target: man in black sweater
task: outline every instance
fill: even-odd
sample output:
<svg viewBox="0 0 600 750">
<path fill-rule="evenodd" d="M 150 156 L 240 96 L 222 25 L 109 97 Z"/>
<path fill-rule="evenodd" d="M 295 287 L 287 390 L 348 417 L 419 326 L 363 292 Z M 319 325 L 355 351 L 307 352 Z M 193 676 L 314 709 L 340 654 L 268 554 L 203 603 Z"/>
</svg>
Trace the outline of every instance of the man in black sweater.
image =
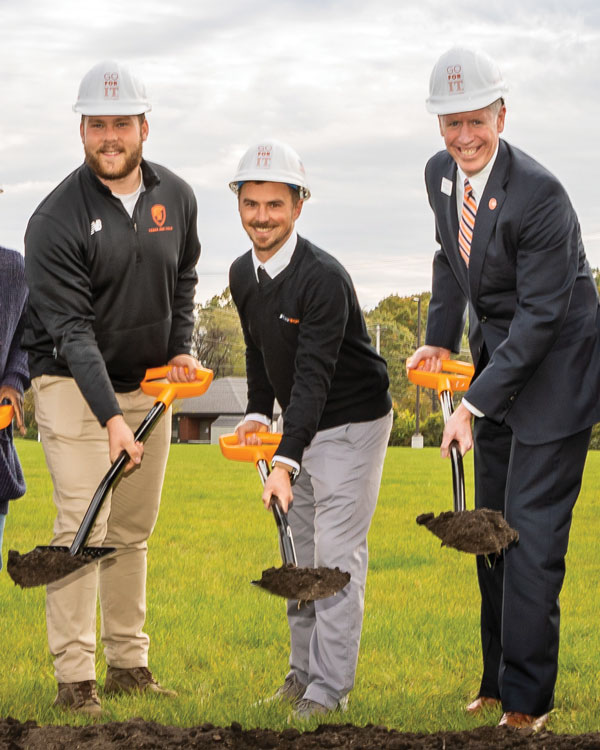
<svg viewBox="0 0 600 750">
<path fill-rule="evenodd" d="M 392 420 L 386 363 L 373 349 L 351 279 L 343 267 L 330 255 L 295 233 L 295 222 L 310 194 L 300 158 L 289 146 L 271 140 L 251 147 L 242 159 L 230 188 L 237 194 L 242 223 L 254 247 L 235 261 L 230 270 L 230 289 L 241 319 L 246 345 L 248 404 L 244 422 L 236 430 L 242 444 L 248 434 L 269 429 L 275 397 L 284 410 L 283 436 L 262 496 L 267 509 L 274 494 L 288 512 L 300 567 L 336 566 L 351 573 L 351 582 L 334 597 L 299 606 L 297 601 L 288 601 L 288 618 L 291 636 L 290 671 L 275 696 L 292 701 L 296 718 L 305 719 L 344 707 L 354 683 L 362 623 L 367 565 L 367 533 L 377 500 L 383 463 Z"/>
<path fill-rule="evenodd" d="M 88 544 L 116 547 L 116 553 L 48 586 L 46 608 L 48 635 L 58 687 L 55 705 L 96 718 L 102 713 L 95 682 L 96 602 L 99 591 L 107 675 L 103 692 L 111 694 L 143 691 L 173 696 L 155 680 L 148 668 L 149 637 L 145 634 L 147 541 L 156 522 L 170 442 L 170 410 L 144 445 L 135 442 L 133 433 L 155 401 L 138 387 L 147 368 L 171 363 L 171 380 L 193 379 L 198 363 L 190 354 L 196 270 L 200 249 L 196 230 L 197 206 L 191 187 L 167 169 L 142 159 L 142 148 L 149 132 L 145 114 L 150 108 L 143 84 L 118 62 L 108 60 L 93 67 L 83 79 L 74 111 L 81 113 L 80 131 L 86 162 L 65 179 L 37 208 L 27 227 L 25 262 L 30 295 L 24 347 L 28 350 L 37 421 L 53 485 L 57 514 L 52 545 L 70 545 L 99 481 L 122 450 L 127 452 L 135 469 L 123 477 L 97 517 Z"/>
</svg>

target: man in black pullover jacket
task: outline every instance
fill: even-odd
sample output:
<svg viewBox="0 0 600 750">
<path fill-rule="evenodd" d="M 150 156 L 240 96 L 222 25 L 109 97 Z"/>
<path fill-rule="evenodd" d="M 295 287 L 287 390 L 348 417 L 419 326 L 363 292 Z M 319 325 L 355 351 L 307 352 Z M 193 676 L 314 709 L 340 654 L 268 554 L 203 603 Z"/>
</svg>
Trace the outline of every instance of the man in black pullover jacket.
<svg viewBox="0 0 600 750">
<path fill-rule="evenodd" d="M 248 386 L 247 414 L 237 431 L 241 444 L 248 433 L 264 431 L 270 427 L 275 397 L 284 410 L 282 438 L 262 497 L 267 508 L 274 494 L 288 512 L 300 567 L 331 566 L 350 572 L 352 581 L 336 596 L 299 607 L 298 601 L 288 601 L 288 618 L 291 636 L 290 671 L 275 696 L 292 701 L 296 718 L 305 719 L 343 707 L 354 682 L 362 623 L 367 565 L 367 533 L 376 503 L 392 417 L 386 363 L 373 349 L 351 279 L 343 267 L 333 257 L 296 234 L 294 226 L 309 193 L 300 157 L 287 145 L 271 141 L 248 149 L 230 186 L 238 195 L 241 221 L 254 247 L 235 261 L 230 270 L 230 290 L 240 316 L 245 339 Z"/>
<path fill-rule="evenodd" d="M 162 419 L 144 446 L 134 441 L 134 433 L 154 401 L 138 388 L 147 368 L 171 363 L 171 380 L 191 380 L 198 363 L 190 354 L 196 266 L 200 250 L 196 228 L 197 206 L 191 188 L 167 169 L 142 160 L 142 145 L 149 132 L 145 114 L 150 108 L 143 85 L 121 64 L 109 60 L 93 67 L 82 81 L 74 110 L 82 114 L 80 129 L 86 162 L 69 176 L 38 206 L 27 227 L 25 263 L 30 295 L 24 347 L 28 349 L 37 420 L 53 485 L 57 514 L 52 545 L 70 545 L 99 481 L 123 449 L 137 468 L 124 476 L 102 508 L 87 543 L 115 547 L 116 553 L 48 586 L 46 608 L 48 637 L 59 689 L 55 705 L 96 717 L 102 712 L 95 684 L 96 602 L 99 585 L 104 651 L 108 666 L 105 694 L 145 690 L 168 695 L 148 670 L 149 637 L 144 633 L 147 541 L 156 521 L 170 440 L 170 410 Z"/>
</svg>

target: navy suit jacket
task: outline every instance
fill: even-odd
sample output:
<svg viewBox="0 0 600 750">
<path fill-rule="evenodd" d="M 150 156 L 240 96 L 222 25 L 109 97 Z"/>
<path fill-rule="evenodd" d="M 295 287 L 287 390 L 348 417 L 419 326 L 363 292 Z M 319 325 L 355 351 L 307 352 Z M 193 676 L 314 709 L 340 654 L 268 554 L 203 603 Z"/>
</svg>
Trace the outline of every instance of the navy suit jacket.
<svg viewBox="0 0 600 750">
<path fill-rule="evenodd" d="M 432 296 L 429 309 L 426 343 L 459 351 L 467 305 L 470 323 L 469 342 L 477 372 L 465 397 L 470 403 L 496 422 L 506 422 L 520 441 L 531 445 L 547 443 L 575 433 L 600 420 L 600 324 L 598 292 L 585 255 L 578 220 L 564 188 L 555 177 L 529 156 L 501 140 L 498 153 L 484 192 L 479 201 L 468 270 L 459 253 L 456 195 L 457 165 L 446 151 L 439 152 L 427 163 L 425 175 L 429 200 L 435 216 L 436 238 L 440 246 L 434 257 Z"/>
</svg>

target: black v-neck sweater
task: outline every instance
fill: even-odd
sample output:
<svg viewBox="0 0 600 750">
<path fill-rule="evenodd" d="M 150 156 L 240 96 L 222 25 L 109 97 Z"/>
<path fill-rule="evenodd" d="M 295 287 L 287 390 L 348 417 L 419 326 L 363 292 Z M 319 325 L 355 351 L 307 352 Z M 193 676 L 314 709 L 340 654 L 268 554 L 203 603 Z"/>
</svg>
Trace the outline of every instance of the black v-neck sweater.
<svg viewBox="0 0 600 750">
<path fill-rule="evenodd" d="M 259 287 L 254 270 L 251 250 L 238 258 L 230 268 L 230 290 L 239 313 L 245 338 L 248 387 L 247 413 L 261 413 L 271 417 L 275 397 L 284 410 L 284 431 L 278 454 L 301 463 L 303 450 L 311 441 L 317 431 L 355 422 L 371 421 L 386 415 L 391 408 L 386 362 L 373 348 L 351 279 L 341 264 L 333 257 L 300 236 L 289 265 L 274 278 Z"/>
</svg>

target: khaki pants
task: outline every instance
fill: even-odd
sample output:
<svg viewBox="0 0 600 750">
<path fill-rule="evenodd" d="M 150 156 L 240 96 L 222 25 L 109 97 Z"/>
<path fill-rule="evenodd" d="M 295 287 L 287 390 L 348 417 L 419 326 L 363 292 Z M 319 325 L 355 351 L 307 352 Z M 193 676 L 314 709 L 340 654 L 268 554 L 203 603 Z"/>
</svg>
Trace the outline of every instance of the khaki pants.
<svg viewBox="0 0 600 750">
<path fill-rule="evenodd" d="M 55 675 L 58 682 L 76 682 L 95 678 L 96 604 L 99 590 L 101 613 L 101 635 L 107 664 L 121 669 L 148 665 L 149 637 L 144 633 L 147 542 L 156 522 L 170 442 L 171 414 L 169 409 L 161 418 L 145 445 L 142 465 L 122 478 L 105 501 L 86 544 L 90 546 L 114 546 L 118 551 L 107 559 L 90 564 L 47 587 L 46 614 L 49 646 L 54 659 Z M 97 486 L 110 466 L 107 431 L 101 427 L 85 401 L 73 379 L 45 375 L 32 380 L 36 416 L 49 471 L 52 477 L 57 514 L 52 544 L 70 546 Z M 116 395 L 127 423 L 135 431 L 155 401 L 139 390 Z"/>
</svg>

